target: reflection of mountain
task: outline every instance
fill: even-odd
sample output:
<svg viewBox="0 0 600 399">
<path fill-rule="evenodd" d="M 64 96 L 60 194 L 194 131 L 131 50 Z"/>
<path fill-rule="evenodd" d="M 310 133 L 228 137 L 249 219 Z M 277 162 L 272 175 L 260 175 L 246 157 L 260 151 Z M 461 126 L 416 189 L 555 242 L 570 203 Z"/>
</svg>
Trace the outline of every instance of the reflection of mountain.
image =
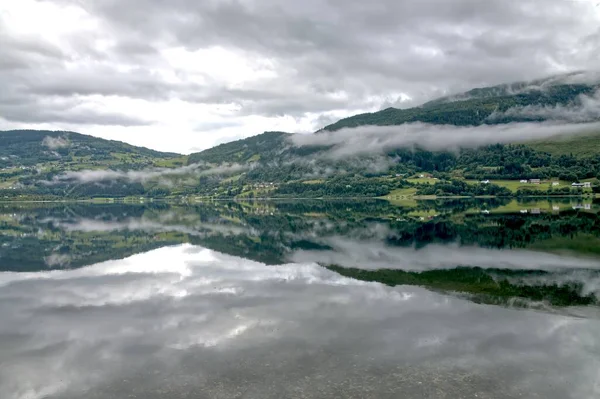
<svg viewBox="0 0 600 399">
<path fill-rule="evenodd" d="M 381 247 L 380 255 L 386 253 L 386 248 L 408 248 L 417 251 L 432 244 L 492 248 L 533 248 L 544 251 L 566 249 L 578 253 L 595 254 L 600 233 L 600 218 L 594 213 L 573 210 L 556 214 L 481 214 L 468 211 L 483 206 L 472 202 L 423 202 L 411 208 L 395 207 L 384 201 L 350 202 L 315 202 L 248 203 L 212 203 L 186 207 L 163 204 L 141 205 L 55 205 L 40 207 L 25 207 L 6 205 L 0 212 L 0 262 L 2 270 L 39 270 L 78 267 L 111 259 L 116 259 L 162 246 L 183 243 L 197 244 L 225 253 L 271 264 L 283 264 L 299 252 L 315 254 L 315 260 L 326 251 L 344 254 L 342 247 L 335 245 L 334 238 L 357 248 L 367 244 L 366 249 Z M 492 204 L 488 203 L 484 207 L 493 209 Z"/>
<path fill-rule="evenodd" d="M 509 304 L 520 306 L 543 306 L 542 302 L 554 306 L 575 306 L 596 305 L 600 304 L 599 296 L 600 288 L 597 284 L 592 288 L 581 280 L 595 279 L 597 283 L 600 279 L 600 270 L 592 271 L 586 271 L 584 275 L 575 275 L 563 272 L 551 272 L 540 270 L 526 270 L 486 269 L 467 267 L 462 267 L 446 270 L 431 270 L 419 272 L 387 269 L 367 270 L 334 266 L 330 266 L 326 268 L 342 275 L 359 280 L 384 283 L 389 286 L 410 285 L 420 286 L 442 292 L 456 292 L 468 295 L 471 300 L 482 303 L 500 304 L 504 305 Z"/>
<path fill-rule="evenodd" d="M 600 262 L 594 258 L 585 258 L 549 253 L 563 248 L 593 256 L 600 233 L 600 218 L 594 213 L 573 210 L 556 214 L 482 214 L 471 210 L 482 206 L 474 203 L 457 203 L 426 202 L 411 208 L 395 207 L 384 201 L 354 202 L 211 203 L 194 206 L 177 206 L 166 204 L 134 205 L 55 205 L 40 207 L 5 206 L 0 214 L 0 271 L 39 271 L 51 269 L 71 269 L 125 257 L 169 245 L 187 243 L 270 265 L 279 265 L 290 262 L 320 264 L 344 276 L 391 285 L 417 285 L 441 292 L 457 291 L 478 302 L 501 304 L 538 301 L 558 306 L 596 304 L 600 275 Z"/>
</svg>

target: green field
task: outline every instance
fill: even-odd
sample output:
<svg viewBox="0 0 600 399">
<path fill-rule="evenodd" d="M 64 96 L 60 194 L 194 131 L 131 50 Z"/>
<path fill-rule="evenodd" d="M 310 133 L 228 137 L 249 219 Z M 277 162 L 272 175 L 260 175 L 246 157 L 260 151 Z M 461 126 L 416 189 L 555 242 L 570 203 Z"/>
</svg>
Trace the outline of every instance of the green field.
<svg viewBox="0 0 600 399">
<path fill-rule="evenodd" d="M 439 180 L 434 178 L 423 177 L 425 178 L 410 178 L 405 180 L 407 181 L 414 184 L 434 184 L 440 181 Z"/>
<path fill-rule="evenodd" d="M 538 140 L 526 143 L 529 146 L 536 150 L 546 152 L 556 156 L 565 155 L 570 155 L 582 157 L 589 157 L 597 155 L 600 151 L 600 131 L 599 133 L 573 136 L 559 136 L 543 140 Z"/>
<path fill-rule="evenodd" d="M 388 194 L 385 198 L 390 199 L 399 199 L 403 197 L 408 197 L 413 196 L 417 193 L 417 188 L 411 187 L 407 187 L 409 188 L 403 188 L 394 190 Z"/>
<path fill-rule="evenodd" d="M 572 183 L 564 181 L 559 181 L 559 186 L 552 186 L 551 182 L 543 182 L 539 184 L 522 183 L 518 180 L 490 180 L 490 184 L 494 184 L 503 187 L 507 188 L 513 192 L 517 192 L 521 188 L 534 190 L 545 191 L 552 187 L 559 188 L 572 185 L 570 184 Z M 470 184 L 483 184 L 479 182 L 481 181 L 470 180 L 465 181 Z"/>
</svg>

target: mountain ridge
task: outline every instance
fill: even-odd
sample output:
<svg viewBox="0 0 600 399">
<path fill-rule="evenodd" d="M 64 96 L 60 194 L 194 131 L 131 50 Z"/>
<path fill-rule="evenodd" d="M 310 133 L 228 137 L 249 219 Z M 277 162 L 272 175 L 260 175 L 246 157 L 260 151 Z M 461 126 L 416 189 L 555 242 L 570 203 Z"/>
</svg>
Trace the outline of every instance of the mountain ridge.
<svg viewBox="0 0 600 399">
<path fill-rule="evenodd" d="M 419 107 L 402 110 L 392 108 L 342 119 L 313 135 L 296 135 L 275 130 L 216 146 L 187 156 L 157 151 L 71 132 L 55 131 L 0 131 L 0 188 L 5 198 L 20 198 L 35 195 L 42 198 L 135 196 L 169 197 L 190 195 L 243 198 L 262 197 L 384 196 L 392 192 L 428 195 L 521 195 L 532 187 L 518 187 L 508 181 L 503 187 L 495 185 L 481 186 L 471 185 L 473 181 L 494 179 L 517 180 L 537 179 L 562 181 L 561 191 L 543 188 L 548 195 L 570 194 L 566 182 L 590 181 L 600 175 L 600 151 L 597 136 L 578 136 L 576 141 L 559 141 L 549 136 L 538 142 L 515 144 L 497 139 L 498 126 L 519 122 L 531 122 L 522 126 L 523 132 L 545 125 L 536 122 L 552 121 L 555 116 L 571 116 L 583 110 L 590 121 L 600 121 L 600 98 L 599 85 L 555 79 L 535 81 L 531 89 L 523 82 L 473 90 L 464 93 L 458 100 L 438 99 Z M 477 130 L 469 127 L 484 126 L 488 138 L 468 148 L 439 145 L 429 150 L 420 147 L 418 140 L 411 140 L 422 135 L 429 141 L 453 135 L 478 134 Z M 357 149 L 334 157 L 330 151 L 348 144 Z M 342 128 L 375 125 L 373 129 L 338 132 Z M 405 125 L 406 130 L 378 130 L 377 126 Z M 426 186 L 417 178 L 424 175 L 439 179 Z M 397 136 L 403 134 L 412 138 L 398 141 Z M 369 153 L 368 148 L 374 145 L 377 151 Z M 436 137 L 429 134 L 437 128 Z M 98 173 L 109 169 L 112 173 Z M 362 141 L 351 141 L 358 136 Z M 517 109 L 523 112 L 506 112 Z"/>
</svg>

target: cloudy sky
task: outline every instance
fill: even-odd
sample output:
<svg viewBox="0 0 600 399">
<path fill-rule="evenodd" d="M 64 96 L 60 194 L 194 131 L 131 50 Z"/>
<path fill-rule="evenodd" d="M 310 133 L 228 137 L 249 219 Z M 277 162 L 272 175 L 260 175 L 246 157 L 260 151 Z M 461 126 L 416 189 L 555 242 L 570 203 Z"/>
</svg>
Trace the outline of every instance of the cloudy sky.
<svg viewBox="0 0 600 399">
<path fill-rule="evenodd" d="M 271 130 L 307 133 L 345 116 L 389 106 L 408 107 L 445 94 L 485 85 L 535 78 L 568 71 L 600 68 L 600 0 L 335 0 L 278 1 L 274 0 L 14 0 L 0 2 L 0 129 L 25 128 L 71 130 L 162 150 L 189 152 Z"/>
</svg>

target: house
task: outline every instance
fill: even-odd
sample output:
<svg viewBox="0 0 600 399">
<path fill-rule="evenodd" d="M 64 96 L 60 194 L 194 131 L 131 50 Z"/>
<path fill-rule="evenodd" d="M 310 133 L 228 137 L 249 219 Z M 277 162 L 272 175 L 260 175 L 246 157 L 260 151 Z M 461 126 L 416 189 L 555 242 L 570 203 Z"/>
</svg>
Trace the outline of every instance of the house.
<svg viewBox="0 0 600 399">
<path fill-rule="evenodd" d="M 588 203 L 584 204 L 580 204 L 574 205 L 573 204 L 572 209 L 576 210 L 583 209 L 587 210 L 591 210 L 592 206 L 592 204 L 591 203 Z"/>
<path fill-rule="evenodd" d="M 571 187 L 582 187 L 589 188 L 591 187 L 591 183 L 589 182 L 585 182 L 581 183 L 572 183 Z"/>
<path fill-rule="evenodd" d="M 559 186 L 560 184 L 561 183 L 554 181 L 556 182 L 552 182 L 552 186 Z"/>
<path fill-rule="evenodd" d="M 520 180 L 520 183 L 527 183 L 528 181 L 524 179 Z"/>
<path fill-rule="evenodd" d="M 540 184 L 541 182 L 541 180 L 539 179 L 531 179 L 530 178 L 529 183 L 534 184 Z"/>
<path fill-rule="evenodd" d="M 488 180 L 484 180 L 479 183 L 483 184 L 488 184 L 491 182 Z"/>
<path fill-rule="evenodd" d="M 533 214 L 539 214 L 541 213 L 541 209 L 539 208 L 533 208 L 530 213 Z"/>
</svg>

